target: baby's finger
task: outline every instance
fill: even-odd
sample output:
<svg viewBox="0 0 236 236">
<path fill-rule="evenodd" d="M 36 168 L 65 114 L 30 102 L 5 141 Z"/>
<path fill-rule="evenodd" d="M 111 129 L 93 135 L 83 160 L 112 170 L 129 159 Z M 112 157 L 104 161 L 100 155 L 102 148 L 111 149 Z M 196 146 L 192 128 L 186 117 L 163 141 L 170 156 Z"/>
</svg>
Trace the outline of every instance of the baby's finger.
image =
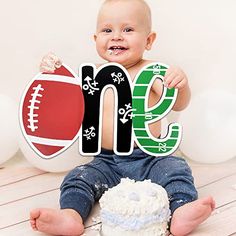
<svg viewBox="0 0 236 236">
<path fill-rule="evenodd" d="M 173 72 L 171 70 L 167 70 L 165 74 L 165 78 L 166 78 Z"/>
<path fill-rule="evenodd" d="M 167 77 L 171 74 L 172 74 L 174 70 L 172 66 L 170 66 L 167 70 L 165 74 L 165 77 Z"/>
<path fill-rule="evenodd" d="M 50 67 L 46 66 L 41 66 L 40 68 L 40 72 L 51 73 L 55 72 L 53 71 L 55 70 Z"/>
<path fill-rule="evenodd" d="M 168 87 L 168 86 L 174 78 L 176 75 L 174 73 L 170 73 L 167 77 L 164 78 L 164 82 L 166 87 Z"/>
<path fill-rule="evenodd" d="M 54 65 L 55 64 L 53 64 L 50 62 L 41 62 L 40 67 L 40 71 L 43 72 L 52 72 L 56 69 Z"/>
<path fill-rule="evenodd" d="M 45 61 L 52 60 L 49 52 L 48 55 L 47 53 L 44 57 L 43 55 L 42 61 Z"/>
<path fill-rule="evenodd" d="M 55 65 L 55 61 L 51 60 L 53 59 L 48 58 L 44 58 L 42 61 L 43 64 L 50 67 L 54 67 Z"/>
<path fill-rule="evenodd" d="M 179 76 L 175 77 L 174 78 L 168 85 L 168 88 L 172 88 L 176 87 L 177 84 L 180 83 L 181 79 L 181 77 Z"/>
<path fill-rule="evenodd" d="M 47 54 L 48 58 L 49 58 L 54 61 L 56 61 L 60 59 L 53 53 L 51 52 Z"/>
<path fill-rule="evenodd" d="M 183 81 L 181 81 L 177 84 L 176 84 L 175 88 L 180 89 L 181 89 L 185 86 L 185 82 Z"/>
<path fill-rule="evenodd" d="M 62 62 L 54 53 L 50 53 L 49 52 L 48 57 L 53 64 L 54 67 L 56 68 L 60 68 L 62 64 Z"/>
<path fill-rule="evenodd" d="M 54 68 L 60 68 L 62 65 L 62 61 L 58 60 L 58 62 L 57 60 L 54 66 L 56 67 Z"/>
<path fill-rule="evenodd" d="M 49 58 L 56 64 L 54 65 L 61 66 L 62 63 L 60 59 L 59 60 L 59 56 L 58 58 L 54 53 L 50 53 L 49 56 Z"/>
</svg>

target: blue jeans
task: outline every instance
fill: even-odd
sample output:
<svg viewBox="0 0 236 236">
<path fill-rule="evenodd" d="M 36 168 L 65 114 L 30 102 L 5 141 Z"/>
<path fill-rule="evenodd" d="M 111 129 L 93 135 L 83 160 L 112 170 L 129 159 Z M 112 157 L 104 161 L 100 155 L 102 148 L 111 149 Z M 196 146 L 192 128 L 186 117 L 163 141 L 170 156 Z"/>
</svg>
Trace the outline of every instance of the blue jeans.
<svg viewBox="0 0 236 236">
<path fill-rule="evenodd" d="M 156 157 L 150 156 L 136 147 L 131 155 L 127 156 L 119 156 L 108 150 L 102 149 L 102 152 L 94 158 L 94 160 L 87 164 L 75 168 L 66 176 L 61 186 L 61 192 L 60 201 L 61 209 L 74 209 L 79 213 L 84 221 L 85 221 L 91 210 L 95 202 L 99 200 L 105 190 L 119 184 L 121 178 L 130 177 L 128 178 L 141 181 L 149 178 L 153 182 L 163 186 L 167 192 L 170 202 L 170 209 L 172 214 L 179 207 L 187 203 L 197 199 L 197 192 L 194 185 L 194 182 L 190 167 L 183 158 L 171 156 L 161 157 Z"/>
</svg>

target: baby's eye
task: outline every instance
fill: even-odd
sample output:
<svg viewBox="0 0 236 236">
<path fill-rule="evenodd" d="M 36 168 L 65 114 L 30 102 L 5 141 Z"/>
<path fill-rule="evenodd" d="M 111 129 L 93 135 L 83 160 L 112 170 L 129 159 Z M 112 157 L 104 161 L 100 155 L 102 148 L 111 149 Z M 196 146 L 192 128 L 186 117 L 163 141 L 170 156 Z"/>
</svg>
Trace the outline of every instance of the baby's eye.
<svg viewBox="0 0 236 236">
<path fill-rule="evenodd" d="M 113 30 L 106 28 L 108 29 L 103 29 L 102 32 L 109 33 L 113 32 L 111 31 Z"/>
<path fill-rule="evenodd" d="M 125 27 L 124 32 L 132 32 L 134 30 L 131 28 L 126 28 Z"/>
</svg>

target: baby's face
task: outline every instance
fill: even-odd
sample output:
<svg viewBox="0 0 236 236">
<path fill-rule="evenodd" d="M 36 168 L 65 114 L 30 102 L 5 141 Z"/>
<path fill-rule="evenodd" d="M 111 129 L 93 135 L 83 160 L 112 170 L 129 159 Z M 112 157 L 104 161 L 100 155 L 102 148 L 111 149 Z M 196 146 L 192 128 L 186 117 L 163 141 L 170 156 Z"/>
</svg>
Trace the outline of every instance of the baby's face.
<svg viewBox="0 0 236 236">
<path fill-rule="evenodd" d="M 137 1 L 119 1 L 117 2 L 112 2 L 105 4 L 102 8 L 98 17 L 97 28 L 95 37 L 96 43 L 96 47 L 99 55 L 104 59 L 109 62 L 116 62 L 121 64 L 126 67 L 129 67 L 135 64 L 140 60 L 141 60 L 144 52 L 147 48 L 147 39 L 150 31 L 147 19 L 143 12 L 142 5 Z"/>
</svg>

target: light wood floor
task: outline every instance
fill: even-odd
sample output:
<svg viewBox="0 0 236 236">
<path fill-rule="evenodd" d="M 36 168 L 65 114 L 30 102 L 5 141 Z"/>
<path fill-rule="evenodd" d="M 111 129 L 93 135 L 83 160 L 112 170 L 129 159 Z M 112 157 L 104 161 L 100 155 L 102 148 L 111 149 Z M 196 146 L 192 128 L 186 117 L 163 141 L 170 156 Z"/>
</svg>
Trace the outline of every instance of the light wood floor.
<svg viewBox="0 0 236 236">
<path fill-rule="evenodd" d="M 45 236 L 45 234 L 32 231 L 29 225 L 29 210 L 36 207 L 42 207 L 59 208 L 58 200 L 59 198 L 59 187 L 65 173 L 57 174 L 47 173 L 33 167 L 25 161 L 19 151 L 16 156 L 6 163 L 0 166 L 0 236 Z M 195 181 L 200 197 L 210 195 L 214 196 L 216 203 L 216 210 L 208 220 L 199 226 L 197 230 L 190 235 L 193 236 L 229 236 L 236 235 L 236 158 L 222 164 L 208 165 L 199 164 L 188 161 L 192 168 Z M 85 236 L 99 236 L 98 231 L 92 226 L 96 223 L 93 217 L 97 217 L 99 213 L 99 208 L 97 204 L 86 224 Z"/>
</svg>

